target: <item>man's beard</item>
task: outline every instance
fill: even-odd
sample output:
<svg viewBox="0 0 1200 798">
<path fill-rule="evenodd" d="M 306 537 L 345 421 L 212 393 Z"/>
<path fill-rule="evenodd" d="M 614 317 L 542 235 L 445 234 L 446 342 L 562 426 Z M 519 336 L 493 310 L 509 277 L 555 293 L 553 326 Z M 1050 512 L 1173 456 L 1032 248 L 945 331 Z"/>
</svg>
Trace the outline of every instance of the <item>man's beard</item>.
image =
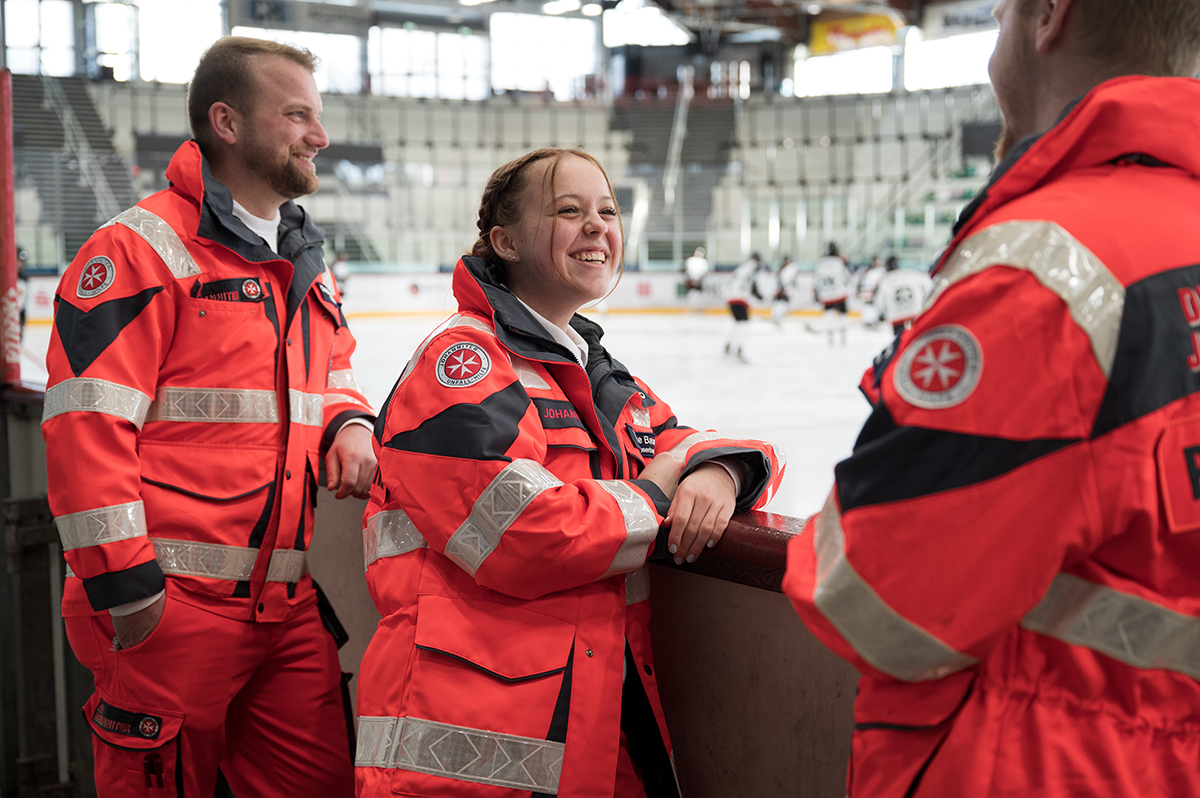
<svg viewBox="0 0 1200 798">
<path fill-rule="evenodd" d="M 993 155 L 994 159 L 997 164 L 1004 160 L 1019 139 L 1019 136 L 1014 131 L 1002 113 L 1001 118 L 1002 126 L 1000 135 L 995 144 Z"/>
<path fill-rule="evenodd" d="M 313 193 L 319 188 L 319 180 L 315 172 L 308 172 L 300 168 L 294 161 L 290 150 L 282 161 L 276 160 L 277 154 L 268 148 L 256 145 L 249 151 L 249 160 L 260 177 L 264 178 L 275 193 L 290 200 Z"/>
</svg>

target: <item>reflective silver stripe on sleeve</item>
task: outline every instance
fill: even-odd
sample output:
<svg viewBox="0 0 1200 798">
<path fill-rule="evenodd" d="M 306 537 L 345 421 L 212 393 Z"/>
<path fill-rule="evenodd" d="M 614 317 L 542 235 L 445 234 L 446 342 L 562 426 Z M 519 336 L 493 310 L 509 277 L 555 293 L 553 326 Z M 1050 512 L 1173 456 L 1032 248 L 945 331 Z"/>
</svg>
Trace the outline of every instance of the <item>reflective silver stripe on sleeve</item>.
<svg viewBox="0 0 1200 798">
<path fill-rule="evenodd" d="M 669 453 L 679 458 L 684 457 L 689 449 L 696 444 L 707 441 L 717 440 L 722 438 L 721 434 L 714 432 L 706 432 L 702 433 L 695 433 L 686 437 L 670 449 Z"/>
<path fill-rule="evenodd" d="M 327 389 L 346 389 L 361 393 L 361 390 L 355 376 L 353 369 L 343 369 L 339 370 L 331 370 L 328 375 L 327 384 Z"/>
<path fill-rule="evenodd" d="M 553 795 L 557 795 L 565 746 L 561 743 L 447 724 L 416 718 L 363 717 L 358 722 L 358 742 L 355 765 L 361 767 L 397 768 L 470 782 Z"/>
<path fill-rule="evenodd" d="M 177 421 L 215 423 L 278 423 L 279 419 L 277 400 L 274 390 L 258 390 L 172 387 L 165 386 L 159 388 L 147 416 L 147 421 Z"/>
<path fill-rule="evenodd" d="M 650 598 L 651 588 L 649 566 L 643 566 L 642 568 L 627 574 L 625 579 L 626 599 L 627 606 Z"/>
<path fill-rule="evenodd" d="M 543 491 L 557 487 L 563 484 L 541 465 L 531 460 L 517 459 L 507 465 L 480 494 L 467 518 L 448 540 L 444 554 L 473 577 L 484 561 L 497 546 L 505 532 L 525 508 Z"/>
<path fill-rule="evenodd" d="M 323 426 L 323 411 L 325 398 L 324 394 L 313 394 L 305 393 L 295 389 L 289 389 L 289 411 L 291 422 L 300 424 L 319 427 Z"/>
<path fill-rule="evenodd" d="M 443 332 L 459 326 L 466 326 L 494 336 L 494 331 L 490 326 L 471 317 L 455 314 L 440 325 L 421 342 L 406 365 L 398 381 L 397 386 L 404 383 L 409 376 L 425 350 L 434 339 Z"/>
<path fill-rule="evenodd" d="M 90 378 L 70 378 L 47 389 L 45 393 L 42 423 L 55 416 L 71 412 L 99 412 L 127 420 L 140 429 L 145 421 L 152 399 L 138 390 L 106 380 Z"/>
<path fill-rule="evenodd" d="M 175 231 L 163 220 L 146 209 L 136 206 L 123 212 L 104 225 L 121 224 L 139 235 L 155 250 L 174 277 L 181 278 L 201 274 L 200 269 Z"/>
<path fill-rule="evenodd" d="M 401 509 L 378 512 L 369 518 L 363 528 L 364 561 L 365 567 L 369 567 L 372 563 L 381 558 L 396 556 L 425 547 L 427 543 L 405 512 Z"/>
<path fill-rule="evenodd" d="M 815 523 L 814 546 L 817 559 L 817 570 L 813 601 L 817 608 L 837 629 L 861 657 L 875 668 L 903 681 L 912 682 L 935 679 L 976 664 L 978 660 L 955 650 L 936 637 L 905 618 L 888 605 L 855 570 L 846 557 L 840 514 L 832 492 Z"/>
<path fill-rule="evenodd" d="M 116 541 L 146 536 L 147 530 L 143 502 L 138 501 L 57 516 L 55 520 L 64 551 L 106 544 Z"/>
<path fill-rule="evenodd" d="M 659 526 L 658 520 L 647 499 L 633 489 L 628 482 L 604 480 L 597 483 L 615 498 L 624 518 L 626 537 L 617 552 L 609 568 L 601 578 L 621 573 L 628 573 L 644 566 L 650 545 L 656 538 Z"/>
<path fill-rule="evenodd" d="M 1020 623 L 1023 628 L 1075 645 L 1086 647 L 1136 668 L 1171 670 L 1200 680 L 1200 618 L 1182 614 L 1145 599 L 1065 573 L 1056 576 L 1042 600 Z"/>
<path fill-rule="evenodd" d="M 1063 300 L 1075 322 L 1089 338 L 1093 352 L 1106 377 L 1111 375 L 1125 298 L 1125 289 L 1102 262 L 1082 244 L 1056 223 L 1043 221 L 1012 221 L 989 227 L 963 241 L 940 272 L 925 303 L 927 310 L 948 286 L 998 264 L 1028 271 L 1045 287 Z"/>
</svg>

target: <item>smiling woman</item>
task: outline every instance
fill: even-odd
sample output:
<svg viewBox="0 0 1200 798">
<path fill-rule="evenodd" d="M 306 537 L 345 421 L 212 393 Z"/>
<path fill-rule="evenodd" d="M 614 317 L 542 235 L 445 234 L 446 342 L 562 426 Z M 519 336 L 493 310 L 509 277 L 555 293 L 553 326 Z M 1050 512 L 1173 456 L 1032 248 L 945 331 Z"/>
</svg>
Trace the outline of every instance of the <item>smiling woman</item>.
<svg viewBox="0 0 1200 798">
<path fill-rule="evenodd" d="M 456 267 L 453 286 L 460 310 L 419 345 L 383 409 L 376 439 L 379 464 L 366 514 L 367 581 L 383 619 L 362 662 L 359 684 L 357 778 L 360 796 L 476 794 L 464 782 L 560 796 L 678 797 L 650 649 L 647 562 L 662 524 L 670 529 L 664 555 L 691 562 L 720 538 L 733 512 L 763 506 L 782 479 L 782 461 L 772 444 L 731 439 L 681 426 L 669 406 L 611 356 L 600 343 L 602 329 L 575 312 L 608 293 L 622 266 L 622 225 L 609 180 L 596 159 L 579 150 L 545 149 L 528 153 L 493 172 L 480 203 L 477 242 Z"/>
<path fill-rule="evenodd" d="M 572 315 L 584 305 L 599 299 L 610 291 L 622 260 L 622 231 L 620 215 L 606 174 L 594 159 L 582 152 L 565 152 L 551 156 L 539 150 L 514 163 L 529 164 L 526 188 L 521 193 L 520 215 L 512 220 L 498 218 L 487 234 L 491 250 L 506 266 L 506 284 L 513 293 L 559 327 L 566 328 Z"/>
</svg>

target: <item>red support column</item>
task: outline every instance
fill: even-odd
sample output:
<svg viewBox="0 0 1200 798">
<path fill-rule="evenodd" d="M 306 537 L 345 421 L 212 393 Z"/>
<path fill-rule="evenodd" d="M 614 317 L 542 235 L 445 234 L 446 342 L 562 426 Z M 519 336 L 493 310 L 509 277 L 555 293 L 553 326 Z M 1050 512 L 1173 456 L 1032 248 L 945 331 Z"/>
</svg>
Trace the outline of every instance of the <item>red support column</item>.
<svg viewBox="0 0 1200 798">
<path fill-rule="evenodd" d="M 17 289 L 17 258 L 15 234 L 14 181 L 12 99 L 12 73 L 7 69 L 0 69 L 0 359 L 0 385 L 20 385 L 20 328 Z"/>
</svg>

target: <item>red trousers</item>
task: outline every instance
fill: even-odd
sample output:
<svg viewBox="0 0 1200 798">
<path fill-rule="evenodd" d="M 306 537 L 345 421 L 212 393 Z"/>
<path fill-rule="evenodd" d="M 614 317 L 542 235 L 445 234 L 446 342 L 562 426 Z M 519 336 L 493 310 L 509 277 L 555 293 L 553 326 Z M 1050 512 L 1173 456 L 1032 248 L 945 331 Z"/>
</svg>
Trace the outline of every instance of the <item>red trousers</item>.
<svg viewBox="0 0 1200 798">
<path fill-rule="evenodd" d="M 96 690 L 83 710 L 93 733 L 96 787 L 99 797 L 180 796 L 207 798 L 212 797 L 219 766 L 237 798 L 348 798 L 353 795 L 353 770 L 340 687 L 341 673 L 333 640 L 322 625 L 315 604 L 282 623 L 248 623 L 215 615 L 178 600 L 168 583 L 165 611 L 157 628 L 145 641 L 128 649 L 112 651 L 113 631 L 109 615 L 66 618 L 67 635 L 77 658 L 93 672 Z"/>
</svg>

